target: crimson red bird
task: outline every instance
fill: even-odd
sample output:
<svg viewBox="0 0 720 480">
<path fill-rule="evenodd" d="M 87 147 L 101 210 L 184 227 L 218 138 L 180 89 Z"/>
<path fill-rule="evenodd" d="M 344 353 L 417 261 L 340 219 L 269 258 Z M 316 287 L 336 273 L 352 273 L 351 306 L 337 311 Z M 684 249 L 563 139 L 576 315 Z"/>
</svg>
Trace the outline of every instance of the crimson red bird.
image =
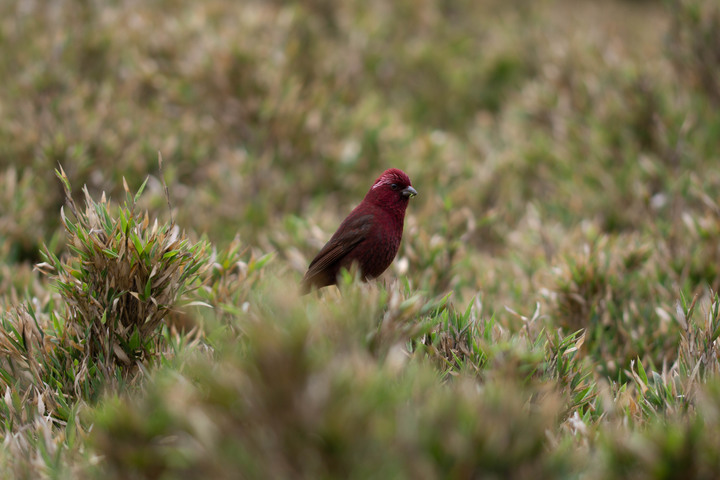
<svg viewBox="0 0 720 480">
<path fill-rule="evenodd" d="M 375 182 L 362 201 L 339 226 L 336 232 L 311 262 L 301 284 L 302 294 L 310 292 L 313 287 L 317 289 L 337 283 L 337 276 L 342 268 L 350 269 L 352 263 L 357 263 L 362 280 L 366 280 L 378 277 L 387 269 L 397 254 L 402 236 L 405 212 L 410 198 L 418 194 L 412 186 L 409 177 L 401 170 L 393 168 L 385 171 Z"/>
</svg>

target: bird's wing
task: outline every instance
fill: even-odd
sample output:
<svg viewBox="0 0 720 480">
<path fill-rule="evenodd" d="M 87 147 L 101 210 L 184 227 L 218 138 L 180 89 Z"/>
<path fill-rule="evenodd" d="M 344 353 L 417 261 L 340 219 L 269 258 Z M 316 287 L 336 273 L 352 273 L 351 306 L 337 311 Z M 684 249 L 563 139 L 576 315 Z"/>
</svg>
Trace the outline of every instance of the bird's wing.
<svg viewBox="0 0 720 480">
<path fill-rule="evenodd" d="M 321 273 L 329 266 L 340 260 L 356 247 L 357 245 L 365 239 L 372 226 L 373 214 L 368 214 L 353 218 L 349 218 L 341 224 L 338 230 L 310 263 L 308 270 L 303 279 L 303 282 L 307 282 L 317 275 Z"/>
</svg>

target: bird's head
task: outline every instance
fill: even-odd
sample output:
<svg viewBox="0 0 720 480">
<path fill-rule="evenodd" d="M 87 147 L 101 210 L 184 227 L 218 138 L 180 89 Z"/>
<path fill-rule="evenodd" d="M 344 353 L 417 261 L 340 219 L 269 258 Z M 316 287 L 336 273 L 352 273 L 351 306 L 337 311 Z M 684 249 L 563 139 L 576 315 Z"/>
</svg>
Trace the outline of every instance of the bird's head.
<svg viewBox="0 0 720 480">
<path fill-rule="evenodd" d="M 393 168 L 385 171 L 375 182 L 366 196 L 366 200 L 382 206 L 397 207 L 402 207 L 403 211 L 408 205 L 409 198 L 414 196 L 418 193 L 412 186 L 409 178 L 403 171 Z"/>
</svg>

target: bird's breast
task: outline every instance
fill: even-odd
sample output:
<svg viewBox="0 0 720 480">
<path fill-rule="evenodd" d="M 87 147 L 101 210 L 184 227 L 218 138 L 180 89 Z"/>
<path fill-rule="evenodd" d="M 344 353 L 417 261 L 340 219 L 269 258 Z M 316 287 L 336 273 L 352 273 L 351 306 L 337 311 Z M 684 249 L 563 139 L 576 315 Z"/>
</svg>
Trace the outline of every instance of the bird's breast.
<svg viewBox="0 0 720 480">
<path fill-rule="evenodd" d="M 356 259 L 362 268 L 362 275 L 367 278 L 374 278 L 379 276 L 387 269 L 394 259 L 398 251 L 401 239 L 402 231 L 391 225 L 378 225 L 379 228 L 374 228 L 366 240 L 358 249 Z"/>
</svg>

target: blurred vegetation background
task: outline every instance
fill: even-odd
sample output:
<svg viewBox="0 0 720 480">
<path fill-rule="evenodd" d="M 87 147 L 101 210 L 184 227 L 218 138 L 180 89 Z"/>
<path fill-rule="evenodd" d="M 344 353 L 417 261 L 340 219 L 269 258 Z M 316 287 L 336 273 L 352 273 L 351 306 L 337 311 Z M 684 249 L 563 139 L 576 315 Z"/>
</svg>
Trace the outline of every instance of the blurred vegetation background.
<svg viewBox="0 0 720 480">
<path fill-rule="evenodd" d="M 720 5 L 716 0 L 498 1 L 449 0 L 133 1 L 8 0 L 0 3 L 0 378 L 6 451 L 0 454 L 0 468 L 16 478 L 188 478 L 473 478 L 581 478 L 712 478 L 718 476 L 719 379 L 720 197 Z M 368 288 L 348 283 L 319 297 L 297 299 L 295 288 L 308 262 L 383 170 L 394 166 L 407 172 L 420 193 L 409 206 L 400 254 L 381 282 Z"/>
</svg>

